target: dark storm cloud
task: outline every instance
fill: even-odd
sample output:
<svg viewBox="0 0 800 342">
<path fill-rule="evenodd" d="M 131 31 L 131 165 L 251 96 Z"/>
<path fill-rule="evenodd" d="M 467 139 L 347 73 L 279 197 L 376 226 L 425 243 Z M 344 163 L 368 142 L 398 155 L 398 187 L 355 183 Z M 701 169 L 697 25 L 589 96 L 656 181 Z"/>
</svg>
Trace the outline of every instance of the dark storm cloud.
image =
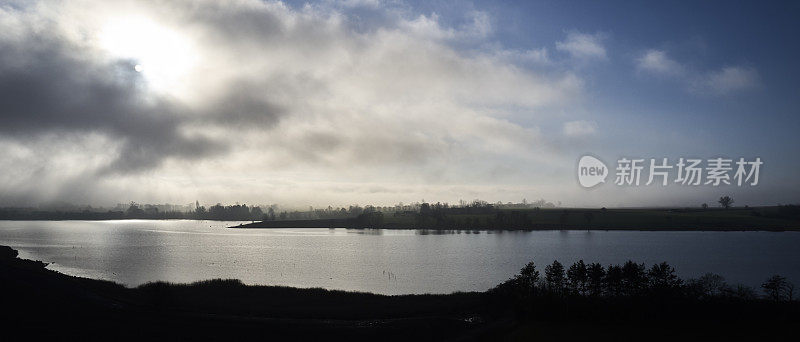
<svg viewBox="0 0 800 342">
<path fill-rule="evenodd" d="M 269 100 L 270 93 L 268 89 L 260 85 L 249 82 L 242 81 L 227 87 L 224 95 L 219 99 L 197 114 L 206 122 L 216 125 L 226 126 L 238 129 L 257 129 L 261 130 L 271 128 L 276 124 L 278 119 L 285 113 L 285 109 Z"/>
<path fill-rule="evenodd" d="M 22 141 L 45 133 L 62 132 L 98 132 L 121 144 L 118 158 L 100 173 L 116 172 L 127 173 L 144 170 L 157 166 L 167 158 L 196 159 L 222 152 L 227 148 L 224 143 L 199 136 L 187 136 L 180 131 L 181 125 L 193 119 L 193 114 L 179 106 L 145 93 L 140 75 L 134 71 L 132 63 L 125 61 L 106 63 L 95 62 L 78 47 L 54 37 L 29 34 L 22 39 L 0 39 L 0 133 Z M 243 106 L 252 112 L 253 102 L 236 101 L 232 106 Z M 238 98 L 247 98 L 239 92 Z"/>
</svg>

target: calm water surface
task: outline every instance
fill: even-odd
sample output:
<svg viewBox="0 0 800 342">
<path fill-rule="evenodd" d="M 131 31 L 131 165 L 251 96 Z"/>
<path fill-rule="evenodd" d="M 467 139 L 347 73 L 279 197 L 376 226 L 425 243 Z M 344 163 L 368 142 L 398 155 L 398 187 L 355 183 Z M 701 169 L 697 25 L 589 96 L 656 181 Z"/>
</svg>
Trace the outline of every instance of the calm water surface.
<svg viewBox="0 0 800 342">
<path fill-rule="evenodd" d="M 433 234 L 412 230 L 283 229 L 225 229 L 240 222 L 173 220 L 165 221 L 122 221 L 0 221 L 0 243 L 20 250 L 22 257 L 51 263 L 48 268 L 72 275 L 111 280 L 132 286 L 152 281 L 188 282 L 213 278 L 238 278 L 249 284 L 280 285 L 363 291 L 386 294 L 443 293 L 486 290 L 512 276 L 527 262 L 533 260 L 541 268 L 555 259 L 568 264 L 583 258 L 586 262 L 621 263 L 628 259 L 649 264 L 666 261 L 675 266 L 681 277 L 694 277 L 706 272 L 720 273 L 731 283 L 741 283 L 756 287 L 771 274 L 783 274 L 796 283 L 800 280 L 800 232 L 670 232 L 606 231 L 470 232 Z"/>
</svg>

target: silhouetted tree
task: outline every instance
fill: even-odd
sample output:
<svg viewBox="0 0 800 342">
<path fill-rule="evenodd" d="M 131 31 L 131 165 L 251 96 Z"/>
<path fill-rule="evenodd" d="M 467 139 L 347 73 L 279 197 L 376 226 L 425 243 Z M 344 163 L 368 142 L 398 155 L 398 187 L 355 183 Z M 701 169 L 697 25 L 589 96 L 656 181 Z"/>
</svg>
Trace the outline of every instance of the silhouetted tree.
<svg viewBox="0 0 800 342">
<path fill-rule="evenodd" d="M 711 273 L 707 273 L 696 279 L 691 279 L 687 281 L 687 290 L 691 292 L 693 296 L 701 298 L 714 297 L 720 296 L 731 290 L 725 282 L 724 278 L 719 275 Z"/>
<path fill-rule="evenodd" d="M 536 287 L 540 276 L 539 272 L 536 268 L 534 262 L 528 262 L 521 270 L 518 276 L 520 286 L 529 291 L 533 291 Z"/>
<path fill-rule="evenodd" d="M 545 279 L 548 289 L 554 292 L 559 293 L 563 292 L 565 285 L 565 273 L 563 265 L 556 260 L 550 265 L 546 266 L 545 271 Z"/>
<path fill-rule="evenodd" d="M 606 272 L 604 282 L 605 290 L 608 295 L 615 296 L 620 296 L 623 292 L 622 280 L 623 278 L 622 271 L 622 267 L 618 265 L 609 265 Z"/>
<path fill-rule="evenodd" d="M 788 301 L 792 300 L 794 285 L 789 282 L 786 278 L 779 275 L 774 275 L 766 280 L 761 286 L 766 295 L 771 299 L 775 301 Z"/>
<path fill-rule="evenodd" d="M 650 288 L 655 291 L 671 291 L 679 288 L 683 281 L 677 276 L 673 267 L 669 266 L 665 261 L 659 264 L 655 264 L 648 270 L 647 275 Z"/>
<path fill-rule="evenodd" d="M 647 277 L 644 264 L 638 264 L 630 260 L 622 266 L 622 280 L 623 290 L 626 295 L 636 295 L 640 294 L 647 284 Z"/>
<path fill-rule="evenodd" d="M 422 203 L 420 207 L 419 213 L 423 216 L 427 216 L 431 214 L 431 205 L 428 203 Z"/>
<path fill-rule="evenodd" d="M 734 201 L 731 197 L 726 195 L 727 196 L 720 197 L 720 200 L 719 198 L 718 202 L 723 208 L 727 209 L 731 207 L 734 202 Z"/>
<path fill-rule="evenodd" d="M 587 266 L 588 291 L 591 296 L 600 296 L 603 292 L 604 284 L 605 270 L 601 264 L 597 263 L 593 263 Z"/>
<path fill-rule="evenodd" d="M 585 295 L 587 290 L 587 284 L 588 278 L 587 269 L 585 264 L 583 260 L 579 260 L 579 261 L 573 264 L 567 271 L 568 286 L 570 291 L 581 295 Z"/>
<path fill-rule="evenodd" d="M 250 210 L 250 219 L 252 220 L 261 219 L 264 215 L 264 214 L 261 208 L 256 206 L 252 206 Z"/>
<path fill-rule="evenodd" d="M 126 211 L 126 215 L 129 217 L 142 217 L 144 214 L 144 210 L 140 208 L 139 204 L 135 202 L 131 202 L 129 207 Z"/>
</svg>

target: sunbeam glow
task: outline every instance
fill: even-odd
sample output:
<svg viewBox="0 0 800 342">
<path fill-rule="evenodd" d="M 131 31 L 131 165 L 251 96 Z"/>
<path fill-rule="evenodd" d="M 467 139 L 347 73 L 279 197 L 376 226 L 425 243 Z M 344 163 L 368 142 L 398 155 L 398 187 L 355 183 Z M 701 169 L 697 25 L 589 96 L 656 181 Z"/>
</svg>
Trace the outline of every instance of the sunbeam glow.
<svg viewBox="0 0 800 342">
<path fill-rule="evenodd" d="M 187 78 L 197 64 L 198 56 L 189 39 L 175 30 L 160 25 L 147 18 L 141 17 L 129 17 L 111 20 L 103 26 L 99 35 L 100 46 L 109 54 L 111 58 L 128 59 L 133 61 L 135 71 L 141 73 L 147 81 L 148 87 L 155 91 L 174 94 L 180 93 L 186 86 Z"/>
</svg>

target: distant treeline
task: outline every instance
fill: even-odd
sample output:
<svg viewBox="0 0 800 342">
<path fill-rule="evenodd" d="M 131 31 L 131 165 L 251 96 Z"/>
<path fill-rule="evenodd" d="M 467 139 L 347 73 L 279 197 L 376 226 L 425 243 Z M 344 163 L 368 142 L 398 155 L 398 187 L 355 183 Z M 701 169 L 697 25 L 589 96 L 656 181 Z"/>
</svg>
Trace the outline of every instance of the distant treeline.
<svg viewBox="0 0 800 342">
<path fill-rule="evenodd" d="M 330 215 L 322 219 L 306 219 L 298 218 L 284 219 L 283 215 L 277 219 L 269 218 L 261 222 L 241 226 L 249 228 L 325 227 L 336 228 L 415 229 L 440 230 L 524 230 L 577 229 L 688 230 L 700 229 L 709 230 L 780 230 L 800 229 L 800 205 L 783 205 L 770 207 L 707 208 L 653 209 L 560 209 L 550 208 L 506 209 L 487 203 L 476 202 L 468 205 L 452 207 L 441 203 L 432 204 L 422 203 L 417 211 L 406 211 L 384 212 L 377 208 L 369 206 L 357 211 L 347 211 L 338 216 Z"/>
<path fill-rule="evenodd" d="M 243 226 L 252 228 L 325 227 L 395 229 L 466 230 L 525 230 L 580 229 L 689 230 L 699 229 L 710 230 L 789 230 L 800 229 L 800 205 L 781 205 L 769 207 L 710 208 L 706 206 L 693 208 L 659 209 L 596 209 L 556 208 L 550 203 L 542 200 L 531 203 L 489 203 L 485 201 L 476 200 L 455 205 L 427 202 L 380 207 L 368 205 L 317 209 L 309 207 L 307 211 L 292 210 L 279 210 L 278 205 L 262 206 L 249 206 L 245 204 L 225 205 L 217 204 L 207 208 L 196 203 L 192 210 L 184 211 L 158 209 L 170 206 L 142 205 L 132 202 L 123 211 L 121 205 L 111 211 L 88 208 L 81 210 L 44 210 L 32 208 L 0 208 L 0 220 L 100 220 L 123 219 L 182 219 L 244 221 L 261 221 Z"/>
<path fill-rule="evenodd" d="M 92 211 L 92 210 L 75 211 L 41 210 L 26 208 L 0 208 L 0 219 L 5 220 L 103 220 L 126 219 L 186 219 L 240 221 L 253 221 L 265 219 L 265 214 L 260 207 L 240 204 L 226 206 L 219 204 L 213 205 L 207 209 L 199 205 L 195 211 L 160 211 L 156 206 L 144 206 L 133 203 L 125 210 Z"/>
<path fill-rule="evenodd" d="M 280 221 L 349 219 L 352 224 L 361 226 L 360 222 L 375 222 L 374 217 L 375 213 L 398 216 L 416 215 L 420 213 L 424 216 L 428 216 L 432 210 L 440 211 L 445 210 L 452 214 L 487 214 L 499 209 L 555 208 L 554 204 L 541 199 L 531 202 L 524 200 L 520 203 L 504 203 L 498 202 L 493 204 L 480 200 L 475 200 L 471 202 L 461 201 L 456 205 L 438 203 L 434 204 L 419 202 L 407 204 L 401 202 L 393 206 L 351 205 L 346 207 L 308 208 L 308 210 L 281 210 L 278 205 L 258 206 L 249 206 L 245 204 L 225 205 L 218 203 L 209 207 L 202 206 L 197 203 L 190 205 L 163 205 L 141 204 L 134 202 L 125 205 L 119 204 L 111 209 L 94 208 L 89 206 L 62 205 L 48 209 L 30 208 L 0 208 L 0 220 L 96 220 L 119 219 L 189 219 L 243 221 Z"/>
<path fill-rule="evenodd" d="M 141 205 L 133 202 L 124 210 L 115 209 L 107 210 L 100 210 L 93 208 L 89 208 L 81 210 L 45 210 L 33 208 L 0 208 L 0 220 L 103 220 L 126 219 L 185 219 L 239 221 L 277 221 L 336 219 L 342 219 L 355 218 L 365 213 L 374 213 L 377 209 L 373 206 L 362 207 L 357 205 L 346 208 L 310 209 L 306 211 L 278 211 L 276 205 L 268 206 L 264 209 L 260 206 L 249 206 L 245 204 L 226 205 L 218 204 L 208 207 L 197 205 L 195 209 L 186 211 L 170 210 L 163 211 L 154 205 Z"/>
<path fill-rule="evenodd" d="M 800 219 L 800 205 L 780 205 L 776 207 L 762 207 L 754 208 L 746 207 L 725 209 L 719 208 L 647 209 L 543 209 L 539 208 L 527 209 L 500 209 L 489 204 L 459 208 L 452 208 L 438 204 L 424 204 L 414 218 L 414 226 L 421 228 L 436 229 L 554 229 L 569 228 L 600 229 L 608 228 L 613 229 L 625 228 L 632 229 L 665 228 L 746 228 L 795 227 Z M 392 219 L 383 220 L 379 213 L 376 217 L 362 218 L 361 222 L 392 222 Z M 787 221 L 796 221 L 787 226 Z"/>
</svg>

